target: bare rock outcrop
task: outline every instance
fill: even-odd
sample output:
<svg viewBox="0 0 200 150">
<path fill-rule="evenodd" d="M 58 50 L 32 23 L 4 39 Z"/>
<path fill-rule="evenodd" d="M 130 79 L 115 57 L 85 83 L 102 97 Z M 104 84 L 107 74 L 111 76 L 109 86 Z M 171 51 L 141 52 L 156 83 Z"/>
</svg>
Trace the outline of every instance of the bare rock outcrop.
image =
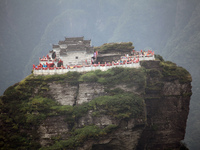
<svg viewBox="0 0 200 150">
<path fill-rule="evenodd" d="M 117 150 L 130 149 L 165 149 L 169 148 L 174 149 L 179 149 L 180 145 L 180 141 L 184 139 L 187 118 L 189 111 L 189 105 L 191 93 L 191 86 L 190 82 L 182 82 L 178 78 L 161 74 L 165 71 L 159 61 L 151 61 L 149 64 L 143 63 L 143 67 L 147 68 L 146 82 L 145 89 L 138 91 L 137 84 L 129 88 L 126 84 L 118 84 L 109 89 L 120 89 L 126 92 L 131 92 L 135 94 L 138 94 L 144 98 L 145 103 L 144 116 L 139 119 L 134 118 L 124 119 L 118 119 L 109 115 L 99 113 L 96 115 L 94 110 L 90 110 L 84 115 L 76 120 L 74 127 L 78 129 L 90 125 L 94 125 L 102 129 L 110 125 L 116 125 L 117 127 L 114 131 L 109 133 L 105 136 L 101 136 L 93 138 L 87 138 L 80 147 L 77 147 L 78 150 L 90 150 L 113 149 Z M 53 83 L 49 83 L 50 92 L 53 98 L 62 105 L 80 105 L 84 103 L 87 103 L 98 97 L 109 95 L 106 91 L 106 86 L 98 83 L 90 82 L 84 82 L 74 86 L 64 83 L 64 84 L 52 82 Z M 62 138 L 67 140 L 70 136 L 69 132 L 72 129 L 68 127 L 67 123 L 63 121 L 62 117 L 58 116 L 58 117 L 49 118 L 42 123 L 38 131 L 41 135 L 41 143 L 43 146 L 51 144 L 51 138 L 60 135 Z M 105 112 L 104 108 L 96 108 L 100 112 Z M 50 131 L 54 128 L 54 132 Z M 62 135 L 66 133 L 66 137 Z"/>
<path fill-rule="evenodd" d="M 37 76 L 31 75 L 20 82 L 8 88 L 0 99 L 1 135 L 1 146 L 5 149 L 11 149 L 15 146 L 18 149 L 52 149 L 103 150 L 122 150 L 167 149 L 171 149 L 176 150 L 180 149 L 180 142 L 184 139 L 187 119 L 189 111 L 189 106 L 191 93 L 191 75 L 184 69 L 171 62 L 157 61 L 143 61 L 140 68 L 114 68 L 104 72 L 100 71 L 80 73 L 76 72 L 71 72 L 62 75 L 46 76 Z"/>
</svg>

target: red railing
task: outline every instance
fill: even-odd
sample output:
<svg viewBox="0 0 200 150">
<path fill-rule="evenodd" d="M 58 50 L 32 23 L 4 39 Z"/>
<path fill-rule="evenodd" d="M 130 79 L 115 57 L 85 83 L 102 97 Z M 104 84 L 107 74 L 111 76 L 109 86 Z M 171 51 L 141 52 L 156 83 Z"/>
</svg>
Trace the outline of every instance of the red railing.
<svg viewBox="0 0 200 150">
<path fill-rule="evenodd" d="M 91 66 L 95 67 L 102 66 L 100 67 L 110 66 L 125 65 L 125 64 L 138 63 L 139 61 L 139 59 L 138 59 L 134 61 L 124 61 L 120 63 L 121 62 L 113 63 L 115 62 L 111 63 L 106 63 L 106 62 L 103 64 L 97 63 L 99 64 L 84 65 L 79 65 L 69 66 L 69 65 L 66 67 L 60 66 L 62 67 L 50 67 L 51 64 L 46 65 L 46 67 L 45 67 L 41 64 L 37 66 L 33 65 L 33 69 L 38 70 L 42 70 L 40 69 L 45 70 L 46 70 L 50 69 L 48 70 L 61 69 L 71 69 L 76 68 L 89 67 L 93 67 Z"/>
</svg>

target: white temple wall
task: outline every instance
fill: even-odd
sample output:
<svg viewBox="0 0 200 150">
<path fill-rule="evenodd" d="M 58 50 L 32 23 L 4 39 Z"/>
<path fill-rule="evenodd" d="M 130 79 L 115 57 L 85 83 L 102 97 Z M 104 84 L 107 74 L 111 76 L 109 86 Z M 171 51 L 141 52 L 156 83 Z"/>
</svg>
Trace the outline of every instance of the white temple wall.
<svg viewBox="0 0 200 150">
<path fill-rule="evenodd" d="M 60 50 L 59 46 L 58 48 L 53 48 L 53 51 L 59 51 Z"/>
<path fill-rule="evenodd" d="M 85 52 L 81 51 L 82 52 L 78 51 L 74 51 L 72 52 L 67 52 L 67 55 L 62 55 L 61 58 L 63 61 L 63 66 L 67 67 L 65 66 L 70 65 L 82 65 L 84 63 L 85 65 L 86 61 L 87 59 L 87 61 L 90 65 L 91 61 L 91 56 L 92 58 L 93 54 L 91 54 L 86 53 L 86 50 Z"/>
<path fill-rule="evenodd" d="M 67 44 L 63 44 L 59 45 L 61 49 L 66 49 L 67 48 Z"/>
</svg>

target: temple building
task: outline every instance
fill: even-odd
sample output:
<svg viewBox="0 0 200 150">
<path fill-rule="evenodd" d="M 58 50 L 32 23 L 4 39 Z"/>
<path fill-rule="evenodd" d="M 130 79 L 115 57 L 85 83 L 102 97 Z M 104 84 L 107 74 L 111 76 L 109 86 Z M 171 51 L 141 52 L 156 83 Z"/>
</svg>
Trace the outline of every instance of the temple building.
<svg viewBox="0 0 200 150">
<path fill-rule="evenodd" d="M 49 56 L 54 59 L 57 59 L 57 61 L 61 59 L 63 62 L 62 66 L 63 65 L 65 67 L 68 65 L 75 65 L 90 64 L 93 56 L 94 54 L 94 49 L 91 45 L 91 40 L 84 40 L 84 37 L 74 37 L 70 38 L 65 38 L 65 40 L 63 41 L 59 41 L 57 45 L 53 45 L 53 50 L 49 52 Z"/>
</svg>

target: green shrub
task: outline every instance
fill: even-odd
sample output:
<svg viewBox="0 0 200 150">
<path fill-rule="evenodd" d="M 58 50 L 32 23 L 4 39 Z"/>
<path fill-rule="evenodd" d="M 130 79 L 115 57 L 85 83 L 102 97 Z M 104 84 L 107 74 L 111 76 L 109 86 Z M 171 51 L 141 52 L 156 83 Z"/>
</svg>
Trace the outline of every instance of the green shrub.
<svg viewBox="0 0 200 150">
<path fill-rule="evenodd" d="M 52 150 L 69 149 L 75 149 L 77 147 L 82 145 L 86 139 L 93 138 L 93 139 L 99 137 L 99 136 L 103 136 L 109 133 L 118 126 L 114 125 L 110 124 L 112 125 L 109 125 L 103 129 L 100 128 L 94 125 L 89 125 L 82 128 L 76 129 L 70 133 L 72 134 L 68 140 L 63 140 L 55 142 L 55 144 L 51 146 L 47 147 L 44 147 L 39 150 Z"/>
<path fill-rule="evenodd" d="M 53 75 L 37 76 L 31 75 L 33 76 L 29 79 L 33 80 L 46 81 L 56 81 L 60 83 L 64 83 L 62 82 L 66 81 L 71 84 L 74 85 L 76 85 L 78 82 L 78 78 L 80 77 L 80 73 L 76 72 L 69 72 L 65 74 L 61 74 L 59 75 L 57 74 Z"/>
<path fill-rule="evenodd" d="M 79 81 L 90 82 L 97 82 L 98 80 L 98 78 L 95 72 L 89 72 L 87 73 L 82 75 L 79 79 Z"/>
<path fill-rule="evenodd" d="M 164 77 L 171 77 L 172 80 L 174 80 L 178 79 L 180 81 L 178 82 L 184 83 L 191 82 L 192 80 L 190 73 L 185 69 L 181 67 L 176 66 L 176 64 L 172 62 L 168 61 L 164 62 L 161 62 L 160 64 L 162 67 L 163 68 L 162 73 Z"/>
<path fill-rule="evenodd" d="M 105 89 L 106 92 L 110 94 L 109 95 L 123 94 L 126 92 L 120 88 L 116 88 L 114 89 L 110 90 L 112 89 Z"/>
<path fill-rule="evenodd" d="M 90 108 L 88 104 L 89 103 L 83 103 L 82 105 L 78 105 L 74 106 L 73 115 L 74 117 L 79 118 L 86 114 L 88 111 L 89 109 L 90 111 Z"/>
<path fill-rule="evenodd" d="M 159 55 L 155 55 L 155 59 L 157 60 L 164 61 L 163 57 Z"/>
<path fill-rule="evenodd" d="M 128 93 L 124 93 L 122 94 L 118 94 L 111 96 L 102 96 L 95 99 L 88 103 L 88 104 L 90 107 L 90 109 L 96 110 L 96 108 L 100 108 L 107 111 L 105 111 L 100 112 L 110 116 L 122 119 L 125 118 L 136 117 L 141 117 L 143 116 L 144 102 L 142 98 L 137 96 L 133 94 Z"/>
<path fill-rule="evenodd" d="M 141 86 L 144 86 L 145 80 L 145 72 L 142 68 L 138 69 L 132 68 L 123 68 L 118 67 L 110 69 L 113 71 L 113 76 L 109 76 L 105 79 L 107 79 L 107 83 L 111 83 L 109 84 L 113 85 L 121 83 L 124 83 L 128 85 L 129 86 L 134 86 L 132 85 L 137 84 Z"/>
<path fill-rule="evenodd" d="M 28 114 L 24 115 L 26 116 L 26 123 L 33 125 L 39 125 L 40 124 L 42 120 L 46 119 L 46 115 L 42 113 L 37 113 L 39 114 Z"/>
<path fill-rule="evenodd" d="M 73 109 L 73 106 L 67 105 L 60 105 L 56 106 L 52 106 L 51 109 L 53 111 L 55 111 L 60 114 L 72 113 Z"/>
<path fill-rule="evenodd" d="M 153 77 L 157 78 L 161 78 L 162 76 L 161 72 L 157 69 L 149 69 L 148 71 L 147 69 L 148 76 L 149 74 L 151 78 L 155 78 Z"/>
<path fill-rule="evenodd" d="M 55 101 L 51 99 L 39 96 L 35 96 L 33 99 L 32 97 L 28 103 L 28 105 L 30 105 L 32 109 L 32 111 L 37 111 L 41 112 L 50 111 L 50 108 L 53 106 L 57 105 L 56 101 Z"/>
<path fill-rule="evenodd" d="M 109 77 L 115 75 L 115 73 L 114 68 L 112 69 L 110 69 L 106 71 L 96 70 L 95 73 L 98 77 L 106 77 L 104 78 Z"/>
<path fill-rule="evenodd" d="M 99 47 L 95 47 L 94 50 L 97 51 L 103 51 L 106 52 L 104 51 L 115 50 L 130 50 L 134 49 L 134 45 L 133 47 L 132 42 L 123 42 L 121 43 L 106 43 Z"/>
</svg>

